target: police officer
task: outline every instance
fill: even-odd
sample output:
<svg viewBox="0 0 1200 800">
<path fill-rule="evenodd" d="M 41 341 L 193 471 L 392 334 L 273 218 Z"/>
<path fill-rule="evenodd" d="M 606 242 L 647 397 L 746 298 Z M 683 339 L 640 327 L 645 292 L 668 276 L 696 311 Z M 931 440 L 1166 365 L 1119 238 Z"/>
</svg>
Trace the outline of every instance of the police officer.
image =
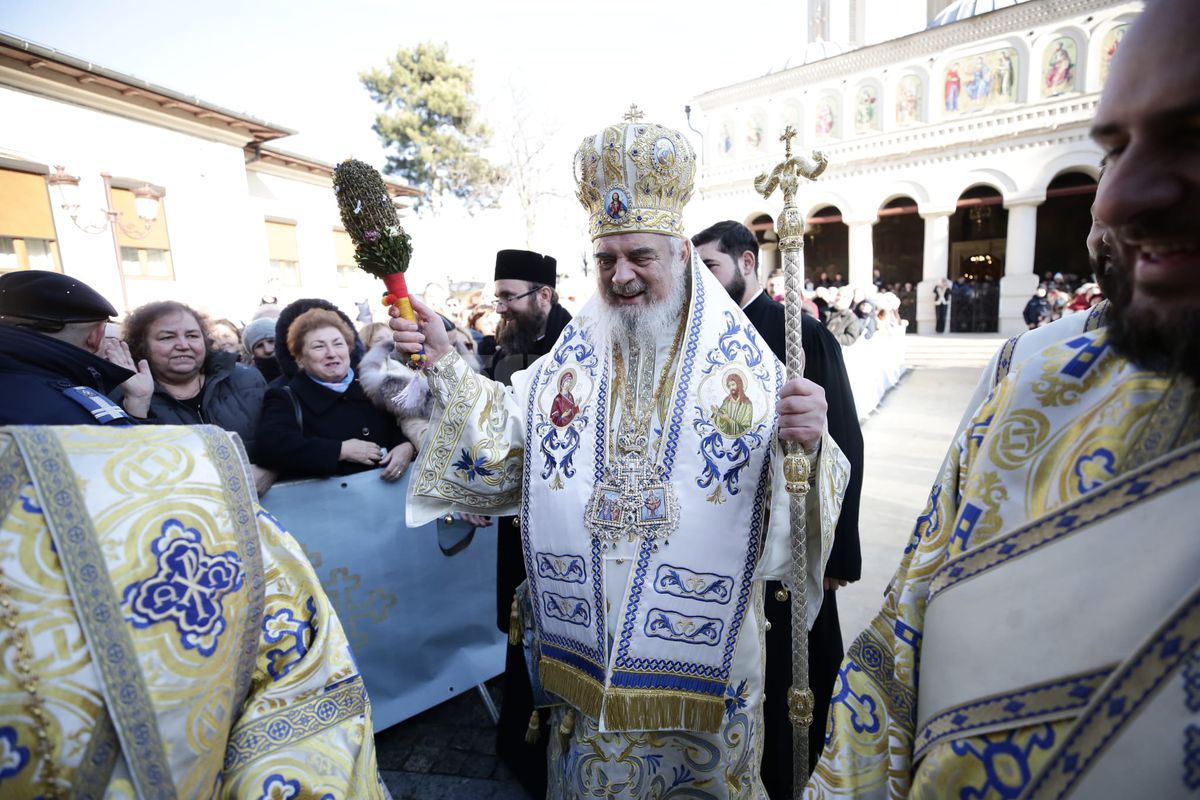
<svg viewBox="0 0 1200 800">
<path fill-rule="evenodd" d="M 148 364 L 143 361 L 136 370 L 122 342 L 104 344 L 106 321 L 117 312 L 107 300 L 81 281 L 55 272 L 28 270 L 0 275 L 0 424 L 129 424 L 145 413 L 153 383 Z M 127 409 L 113 403 L 106 395 L 123 384 L 127 398 Z M 110 361 L 98 355 L 103 347 Z"/>
</svg>

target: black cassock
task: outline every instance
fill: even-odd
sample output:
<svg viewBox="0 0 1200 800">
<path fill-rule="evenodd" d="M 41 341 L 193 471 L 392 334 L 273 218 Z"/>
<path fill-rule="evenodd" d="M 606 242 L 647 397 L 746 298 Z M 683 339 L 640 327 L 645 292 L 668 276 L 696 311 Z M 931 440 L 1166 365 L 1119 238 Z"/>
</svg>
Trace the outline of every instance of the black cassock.
<svg viewBox="0 0 1200 800">
<path fill-rule="evenodd" d="M 526 736 L 531 715 L 534 709 L 532 691 L 523 646 L 507 646 L 503 695 L 497 733 L 497 754 L 532 797 L 542 798 L 546 796 L 547 768 L 546 759 L 548 712 L 540 712 L 540 735 L 534 743 L 526 743 Z M 518 517 L 499 517 L 498 522 L 497 580 L 497 625 L 501 631 L 508 632 L 511 609 L 515 591 L 526 575 Z M 508 354 L 498 349 L 486 371 L 488 376 L 510 386 L 512 373 L 530 367 L 539 357 L 550 351 L 571 318 L 570 313 L 560 305 L 554 305 L 548 317 L 546 334 L 536 342 L 532 352 L 524 354 Z"/>
<path fill-rule="evenodd" d="M 836 528 L 834 545 L 825 571 L 826 577 L 856 582 L 861 576 L 861 554 L 858 524 L 863 465 L 863 442 L 851 388 L 838 342 L 820 322 L 805 313 L 802 322 L 802 340 L 805 357 L 804 377 L 823 387 L 828 405 L 828 431 L 851 465 L 851 475 Z M 775 596 L 783 587 L 779 582 L 766 583 L 765 612 L 771 629 L 766 633 L 766 654 L 762 777 L 770 798 L 792 798 L 792 727 L 787 717 L 787 691 L 792 681 L 792 663 L 790 599 L 781 601 Z M 815 696 L 814 723 L 810 731 L 809 766 L 814 767 L 823 747 L 826 722 L 834 683 L 844 654 L 835 591 L 825 591 L 822 606 L 809 637 L 810 686 Z M 762 292 L 743 311 L 769 347 L 780 360 L 785 360 L 785 314 L 783 306 Z"/>
</svg>

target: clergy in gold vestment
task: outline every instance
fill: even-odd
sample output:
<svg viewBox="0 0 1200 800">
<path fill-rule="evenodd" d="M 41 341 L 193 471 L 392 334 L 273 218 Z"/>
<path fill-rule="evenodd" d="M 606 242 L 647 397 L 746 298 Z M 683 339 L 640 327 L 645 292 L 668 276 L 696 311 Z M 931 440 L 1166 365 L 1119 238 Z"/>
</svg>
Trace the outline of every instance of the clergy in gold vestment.
<svg viewBox="0 0 1200 800">
<path fill-rule="evenodd" d="M 692 191 L 695 154 L 682 134 L 631 116 L 585 139 L 575 157 L 580 199 L 589 211 L 599 290 L 564 330 L 550 352 L 512 378 L 511 390 L 472 374 L 446 346 L 437 316 L 415 301 L 423 326 L 393 319 L 398 349 L 410 352 L 423 343 L 429 348 L 429 383 L 435 399 L 434 423 L 410 485 L 409 522 L 414 525 L 451 510 L 517 515 L 528 579 L 520 603 L 539 704 L 553 707 L 549 729 L 529 731 L 549 739 L 548 795 L 553 798 L 766 798 L 761 782 L 764 579 L 790 577 L 787 501 L 776 453 L 783 434 L 820 453 L 809 501 L 807 582 L 809 626 L 819 610 L 823 571 L 848 474 L 847 462 L 824 431 L 824 398 L 818 386 L 802 379 L 784 384 L 784 369 L 713 276 L 694 257 L 680 215 Z M 571 420 L 552 418 L 564 375 L 570 375 Z"/>
<path fill-rule="evenodd" d="M 1200 793 L 1200 488 L 1200 244 L 1194 220 L 1200 211 L 1200 156 L 1193 119 L 1200 104 L 1200 23 L 1187 1 L 1161 0 L 1149 5 L 1121 46 L 1092 133 L 1106 152 L 1106 167 L 1093 210 L 1114 244 L 1112 301 L 1106 321 L 1098 314 L 1070 334 L 1043 338 L 1040 349 L 1009 365 L 1019 341 L 1000 353 L 1000 378 L 955 441 L 885 596 L 884 609 L 848 650 L 835 690 L 825 750 L 804 795 L 809 798 L 1175 798 Z"/>
<path fill-rule="evenodd" d="M 376 770 L 369 702 L 339 621 L 296 541 L 254 502 L 249 466 L 238 442 L 216 427 L 16 427 L 0 429 L 0 727 L 0 796 L 7 798 L 258 798 L 387 797 Z"/>
</svg>

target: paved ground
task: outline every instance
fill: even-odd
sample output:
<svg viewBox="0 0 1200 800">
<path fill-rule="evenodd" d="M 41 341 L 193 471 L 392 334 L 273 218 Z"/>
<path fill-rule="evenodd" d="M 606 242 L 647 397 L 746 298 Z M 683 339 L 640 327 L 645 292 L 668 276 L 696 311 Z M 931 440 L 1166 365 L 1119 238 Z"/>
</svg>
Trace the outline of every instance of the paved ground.
<svg viewBox="0 0 1200 800">
<path fill-rule="evenodd" d="M 982 367 L 1004 340 L 997 337 L 973 335 L 947 335 L 940 337 L 908 337 L 907 374 L 863 426 L 866 460 L 860 530 L 863 549 L 863 580 L 840 591 L 839 612 L 847 645 L 878 611 L 882 593 L 897 564 L 902 547 L 921 508 Z M 478 692 L 470 691 L 376 736 L 380 772 L 396 800 L 519 800 L 527 796 L 495 756 L 495 735 L 491 717 Z M 498 679 L 489 684 L 492 697 L 499 703 L 502 694 Z"/>
<path fill-rule="evenodd" d="M 839 591 L 838 605 L 844 641 L 847 646 L 877 613 L 886 586 L 897 566 L 904 544 L 923 505 L 982 369 L 1005 339 L 995 336 L 950 334 L 940 337 L 908 336 L 906 360 L 910 370 L 863 425 L 865 452 L 864 484 L 860 512 L 860 535 L 863 559 L 863 579 Z"/>
</svg>

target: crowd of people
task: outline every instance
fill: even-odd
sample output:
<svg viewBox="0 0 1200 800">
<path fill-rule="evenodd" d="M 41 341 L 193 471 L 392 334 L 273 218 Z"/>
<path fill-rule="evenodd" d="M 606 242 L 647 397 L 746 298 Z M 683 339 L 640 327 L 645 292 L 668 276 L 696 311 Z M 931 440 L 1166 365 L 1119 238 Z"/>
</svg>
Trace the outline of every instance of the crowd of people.
<svg viewBox="0 0 1200 800">
<path fill-rule="evenodd" d="M 805 295 L 803 376 L 786 378 L 784 308 L 759 284 L 757 239 L 743 224 L 726 220 L 684 236 L 697 157 L 681 132 L 629 118 L 582 140 L 578 196 L 588 214 L 598 293 L 574 315 L 559 303 L 553 257 L 519 249 L 496 253 L 493 304 L 452 319 L 414 297 L 415 317 L 362 326 L 321 298 L 264 306 L 244 328 L 170 299 L 135 308 L 113 331 L 114 306 L 80 280 L 56 272 L 18 271 L 0 276 L 0 564 L 0 786 L 5 796 L 381 797 L 367 695 L 341 625 L 302 550 L 265 508 L 273 480 L 375 472 L 393 482 L 418 463 L 402 508 L 409 528 L 456 513 L 478 526 L 498 521 L 497 625 L 510 634 L 497 751 L 535 797 L 756 797 L 1185 797 L 1199 789 L 1200 554 L 1190 516 L 1200 499 L 1200 276 L 1193 224 L 1200 196 L 1200 158 L 1186 124 L 1200 92 L 1196 18 L 1183 0 L 1155 0 L 1127 33 L 1096 113 L 1093 136 L 1106 154 L 1089 245 L 1103 290 L 1050 274 L 1026 332 L 1004 344 L 988 367 L 905 547 L 876 619 L 844 648 L 836 592 L 859 577 L 863 443 L 842 352 L 861 337 L 903 333 L 902 294 L 820 280 Z M 794 610 L 807 614 L 809 686 L 789 687 Z M 808 784 L 794 786 L 790 710 L 810 726 Z M 954 291 L 939 282 L 937 308 Z"/>
</svg>

